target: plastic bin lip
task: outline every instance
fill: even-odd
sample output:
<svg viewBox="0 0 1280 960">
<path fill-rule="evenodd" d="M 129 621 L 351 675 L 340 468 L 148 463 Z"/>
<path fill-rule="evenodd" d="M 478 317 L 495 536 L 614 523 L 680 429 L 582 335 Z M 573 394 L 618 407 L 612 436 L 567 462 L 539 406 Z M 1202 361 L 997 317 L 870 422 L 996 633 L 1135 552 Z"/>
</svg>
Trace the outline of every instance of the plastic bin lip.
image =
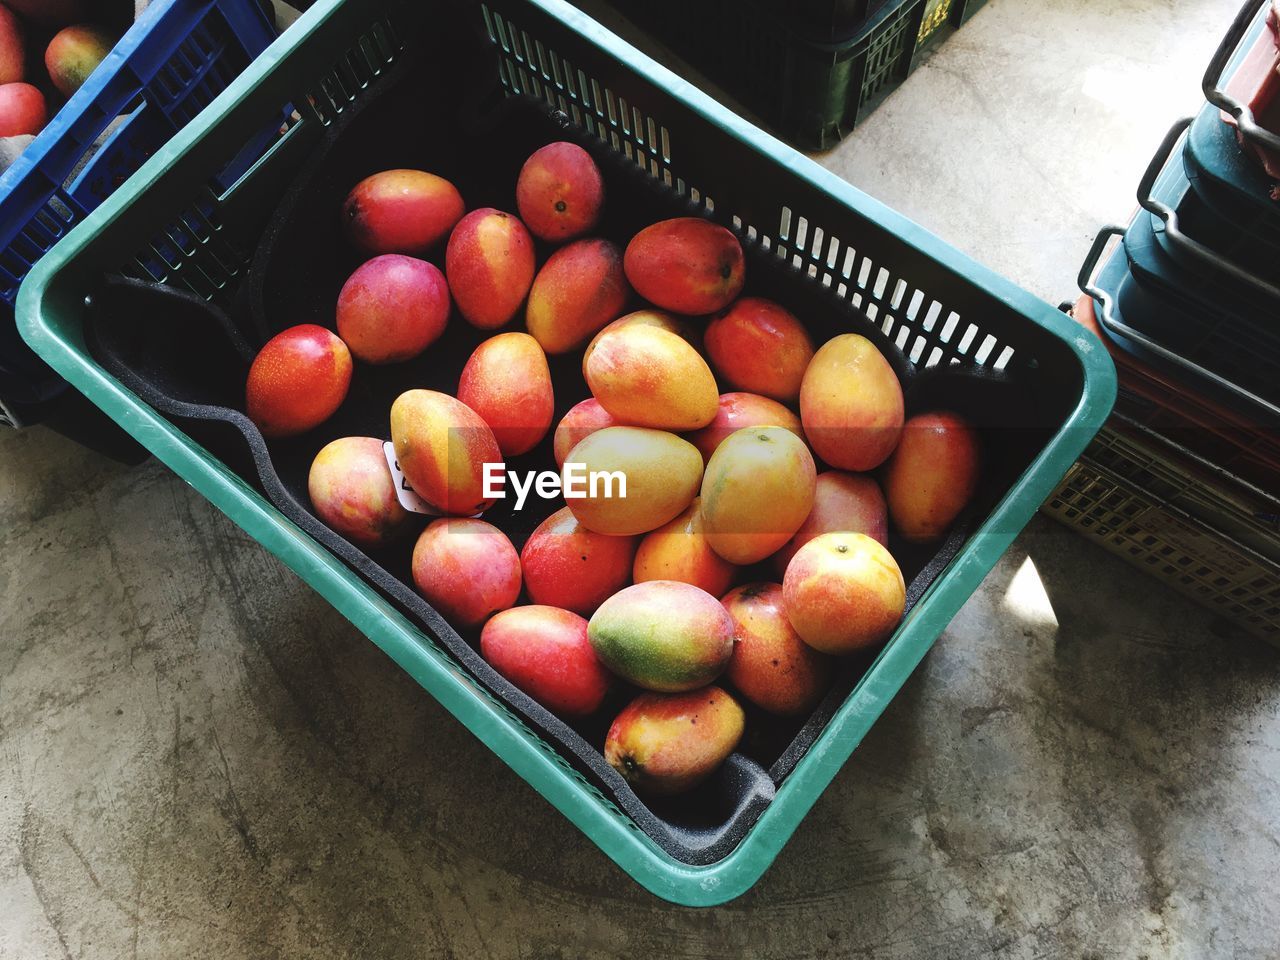
<svg viewBox="0 0 1280 960">
<path fill-rule="evenodd" d="M 778 790 L 777 795 L 739 845 L 722 860 L 702 867 L 679 863 L 585 791 L 560 764 L 532 741 L 458 666 L 428 644 L 398 611 L 212 456 L 86 357 L 78 332 L 71 340 L 45 323 L 45 309 L 58 305 L 70 308 L 83 294 L 74 289 L 83 272 L 75 260 L 97 231 L 120 218 L 133 189 L 119 189 L 38 263 L 21 287 L 17 305 L 18 329 L 36 352 L 237 524 L 255 530 L 255 537 L 387 653 L 452 713 L 466 716 L 469 729 L 651 893 L 684 906 L 714 906 L 740 896 L 758 880 L 861 739 L 844 731 L 882 711 L 925 653 L 902 641 L 917 631 L 941 632 L 1106 420 L 1116 397 L 1116 370 L 1103 344 L 1065 315 L 728 110 L 562 0 L 530 0 L 624 66 L 642 73 L 708 122 L 728 131 L 751 150 L 765 151 L 811 185 L 897 234 L 901 240 L 946 268 L 986 287 L 994 296 L 1065 343 L 1079 364 L 1080 392 L 1075 405 L 1056 432 L 902 624 L 856 688 L 876 687 L 868 696 L 851 695 Z M 173 165 L 258 83 L 282 67 L 284 53 L 312 34 L 334 13 L 342 0 L 321 0 L 128 181 L 134 189 Z M 961 600 L 950 606 L 924 602 L 945 586 Z M 1052 462 L 1062 469 L 1036 470 Z"/>
</svg>

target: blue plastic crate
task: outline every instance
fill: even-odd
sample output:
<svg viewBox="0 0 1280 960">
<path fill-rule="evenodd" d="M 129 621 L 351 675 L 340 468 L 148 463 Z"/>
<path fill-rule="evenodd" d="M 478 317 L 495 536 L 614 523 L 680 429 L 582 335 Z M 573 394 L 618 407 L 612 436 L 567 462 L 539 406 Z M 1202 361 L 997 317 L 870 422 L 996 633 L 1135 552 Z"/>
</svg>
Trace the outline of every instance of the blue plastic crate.
<svg viewBox="0 0 1280 960">
<path fill-rule="evenodd" d="M 15 426 L 38 417 L 38 409 L 63 393 L 67 386 L 19 339 L 12 312 L 20 284 L 33 265 L 225 88 L 274 38 L 277 32 L 266 0 L 154 0 L 83 86 L 71 98 L 0 179 L 0 417 Z M 224 189 L 236 181 L 278 136 L 283 118 L 274 118 L 215 179 L 215 189 Z M 112 124 L 116 124 L 95 154 L 78 170 L 87 152 Z"/>
</svg>

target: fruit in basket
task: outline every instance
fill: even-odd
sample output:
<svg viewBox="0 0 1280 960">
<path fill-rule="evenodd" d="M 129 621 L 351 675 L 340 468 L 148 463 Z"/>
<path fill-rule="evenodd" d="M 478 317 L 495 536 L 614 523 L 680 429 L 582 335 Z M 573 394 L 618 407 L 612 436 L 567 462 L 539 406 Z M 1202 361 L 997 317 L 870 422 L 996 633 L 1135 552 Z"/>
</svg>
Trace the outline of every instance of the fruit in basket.
<svg viewBox="0 0 1280 960">
<path fill-rule="evenodd" d="M 706 461 L 729 435 L 743 428 L 761 426 L 779 426 L 791 431 L 803 439 L 803 430 L 799 417 L 786 407 L 774 400 L 755 394 L 735 392 L 722 394 L 719 398 L 717 413 L 709 425 L 689 435 L 688 439 L 698 448 Z"/>
<path fill-rule="evenodd" d="M 643 229 L 632 238 L 626 249 L 624 263 L 627 279 L 640 295 L 661 308 L 688 315 L 710 314 L 725 307 L 739 295 L 745 281 L 744 257 L 740 243 L 729 230 L 702 218 L 685 217 L 661 221 Z"/>
<path fill-rule="evenodd" d="M 888 639 L 902 618 L 905 605 L 905 584 L 899 566 L 886 548 L 864 534 L 838 532 L 820 535 L 799 549 L 788 565 L 783 580 L 783 600 L 788 619 L 803 641 L 821 652 L 836 655 L 848 654 L 876 645 Z"/>
<path fill-rule="evenodd" d="M 814 461 L 804 442 L 788 429 L 774 426 L 740 429 L 721 443 L 708 462 L 701 486 L 703 524 L 709 545 L 717 554 L 734 564 L 750 564 L 766 558 L 788 541 L 805 520 L 813 505 L 816 472 Z"/>
<path fill-rule="evenodd" d="M 796 317 L 780 305 L 764 298 L 743 297 L 713 317 L 706 328 L 705 346 L 713 368 L 726 383 L 740 390 L 762 395 L 778 401 L 793 403 L 797 400 L 805 371 L 815 352 L 811 338 Z"/>
<path fill-rule="evenodd" d="M 700 588 L 685 583 L 659 580 L 631 585 L 605 600 L 590 618 L 588 633 L 592 646 L 606 667 L 622 678 L 645 689 L 663 692 L 680 692 L 704 686 L 720 675 L 729 661 L 733 645 L 732 619 L 717 599 Z"/>
<path fill-rule="evenodd" d="M 85 0 L 5 0 L 4 5 L 26 20 L 45 26 L 61 26 L 86 20 L 91 15 L 90 4 Z"/>
<path fill-rule="evenodd" d="M 869 475 L 830 470 L 817 475 L 812 511 L 797 532 L 771 559 L 779 577 L 783 575 L 790 560 L 804 544 L 824 533 L 845 532 L 866 534 L 884 546 L 888 547 L 888 515 L 885 497 L 878 483 Z"/>
<path fill-rule="evenodd" d="M 101 28 L 84 23 L 63 28 L 53 37 L 45 51 L 45 65 L 54 87 L 65 97 L 70 97 L 79 89 L 110 52 L 116 41 L 116 37 Z"/>
<path fill-rule="evenodd" d="M 501 452 L 491 429 L 477 413 L 456 398 L 437 391 L 414 389 L 401 394 L 393 403 L 390 413 L 391 435 L 399 465 L 413 490 L 431 505 L 446 514 L 472 516 L 488 508 L 493 502 L 484 496 L 484 464 L 501 464 Z"/>
<path fill-rule="evenodd" d="M 460 312 L 472 325 L 482 329 L 494 329 L 504 326 L 516 315 L 530 289 L 536 267 L 533 241 L 525 227 L 515 216 L 492 208 L 481 208 L 465 215 L 452 230 L 446 249 L 446 272 L 451 292 Z"/>
<path fill-rule="evenodd" d="M 25 74 L 25 36 L 20 22 L 16 16 L 2 4 L 0 4 L 0 85 L 23 81 Z"/>
<path fill-rule="evenodd" d="M 800 413 L 806 436 L 815 453 L 830 466 L 843 470 L 864 471 L 877 467 L 891 454 L 900 437 L 904 420 L 904 403 L 901 385 L 892 367 L 872 342 L 859 334 L 842 334 L 831 339 L 816 352 L 805 373 L 800 391 Z"/>
<path fill-rule="evenodd" d="M 553 452 L 557 467 L 562 467 L 570 451 L 580 442 L 592 433 L 607 427 L 623 425 L 603 408 L 595 398 L 589 398 L 576 404 L 566 413 L 557 426 L 553 436 Z"/>
<path fill-rule="evenodd" d="M 443 273 L 430 262 L 399 254 L 386 254 L 372 258 L 356 269 L 343 286 L 338 298 L 336 316 L 338 332 L 356 357 L 372 365 L 409 360 L 422 352 L 442 334 L 447 324 L 450 308 L 449 288 Z"/>
<path fill-rule="evenodd" d="M 492 337 L 479 345 L 468 360 L 462 372 L 456 397 L 481 416 L 491 429 L 503 456 L 515 456 L 528 452 L 541 441 L 550 428 L 554 412 L 553 388 L 546 357 L 536 340 L 524 333 L 512 332 Z"/>
<path fill-rule="evenodd" d="M 632 578 L 636 583 L 657 580 L 674 580 L 694 585 L 715 596 L 721 596 L 728 588 L 736 571 L 735 566 L 722 558 L 709 547 L 703 526 L 699 498 L 695 498 L 688 508 L 673 520 L 646 535 L 636 552 Z"/>
<path fill-rule="evenodd" d="M 600 171 L 587 151 L 573 143 L 557 142 L 546 145 L 534 152 L 523 165 L 516 183 L 516 201 L 520 216 L 533 234 L 546 241 L 560 242 L 580 236 L 593 230 L 599 220 L 604 200 L 604 186 Z"/>
<path fill-rule="evenodd" d="M 507 680 L 553 713 L 568 717 L 586 717 L 599 708 L 609 688 L 611 678 L 597 657 L 587 638 L 587 620 L 573 612 L 547 605 L 531 605 L 511 608 L 497 613 L 485 624 L 480 637 L 481 655 Z"/>
<path fill-rule="evenodd" d="M 372 174 L 355 185 L 344 200 L 341 216 L 345 235 L 359 249 L 370 254 L 397 253 L 411 255 L 424 254 L 446 238 L 465 212 L 463 199 L 454 185 L 443 178 L 425 171 L 410 169 L 393 169 Z"/>
<path fill-rule="evenodd" d="M 637 324 L 602 333 L 584 363 L 584 376 L 593 394 L 610 414 L 629 424 L 678 431 L 697 429 L 710 423 L 718 411 L 718 391 L 713 374 L 703 358 L 686 340 L 674 333 L 656 326 Z"/>
<path fill-rule="evenodd" d="M 691 444 L 671 433 L 648 428 L 624 426 L 606 428 L 592 433 L 574 447 L 567 458 L 562 474 L 567 506 L 584 526 L 597 532 L 621 536 L 639 534 L 656 529 L 680 514 L 697 494 L 702 472 L 702 458 Z M 593 475 L 597 476 L 594 491 L 589 478 Z M 572 487 L 584 495 L 570 495 Z"/>
<path fill-rule="evenodd" d="M 405 534 L 413 522 L 413 515 L 402 507 L 397 498 L 394 481 L 387 464 L 382 441 L 372 437 L 344 437 L 328 443 L 314 458 L 308 476 L 308 493 L 317 515 L 325 524 L 354 544 L 366 547 L 382 546 Z"/>
<path fill-rule="evenodd" d="M 604 239 L 590 238 L 572 242 L 551 255 L 533 280 L 526 309 L 527 331 L 536 338 L 548 354 L 564 353 L 583 345 L 598 331 L 622 312 L 631 292 L 622 269 L 622 253 L 616 245 Z"/>
<path fill-rule="evenodd" d="M 804 643 L 789 622 L 784 609 L 783 587 L 775 583 L 754 583 L 738 587 L 723 597 L 722 602 L 734 622 L 734 649 L 725 677 L 745 699 L 768 712 L 781 715 L 798 715 L 811 711 L 830 687 L 833 677 L 833 664 L 830 658 Z"/>
<path fill-rule="evenodd" d="M 900 442 L 886 465 L 884 479 L 889 512 L 896 529 L 909 542 L 928 542 L 941 538 L 974 495 L 980 471 L 980 452 L 977 432 L 967 420 L 953 412 L 939 411 L 915 415 L 906 421 Z"/>
<path fill-rule="evenodd" d="M 595 335 L 584 350 L 583 359 L 584 378 L 588 362 L 598 342 L 607 335 L 631 327 L 642 326 L 655 327 L 677 335 L 698 350 L 698 338 L 692 326 L 686 321 L 666 312 L 652 309 L 645 309 L 630 313 L 609 323 Z"/>
<path fill-rule="evenodd" d="M 27 83 L 14 82 L 0 85 L 0 137 L 10 137 L 39 134 L 48 120 L 45 98 L 37 88 Z"/>
<path fill-rule="evenodd" d="M 420 535 L 413 549 L 411 570 L 414 583 L 423 597 L 457 629 L 471 629 L 479 626 L 495 613 L 512 607 L 517 601 L 521 587 L 521 571 L 519 557 L 509 539 L 497 527 L 478 519 L 451 517 L 434 520 Z"/>
<path fill-rule="evenodd" d="M 607 762 L 617 770 L 638 793 L 653 796 L 673 795 L 686 792 L 705 780 L 731 755 L 741 739 L 745 724 L 745 714 L 737 702 L 720 688 L 712 686 L 686 693 L 666 694 L 643 694 L 630 703 L 613 722 L 606 737 L 604 753 Z"/>
<path fill-rule="evenodd" d="M 346 344 L 336 335 L 324 327 L 313 324 L 301 324 L 284 330 L 266 343 L 256 356 L 250 368 L 246 385 L 246 413 L 267 438 L 287 437 L 308 431 L 328 419 L 340 407 L 348 392 L 352 374 L 352 358 Z"/>
<path fill-rule="evenodd" d="M 591 531 L 582 525 L 566 506 L 550 515 L 531 534 L 520 553 L 526 590 L 534 603 L 560 607 L 583 616 L 590 616 L 604 600 L 630 583 L 638 536 L 612 536 Z"/>
</svg>

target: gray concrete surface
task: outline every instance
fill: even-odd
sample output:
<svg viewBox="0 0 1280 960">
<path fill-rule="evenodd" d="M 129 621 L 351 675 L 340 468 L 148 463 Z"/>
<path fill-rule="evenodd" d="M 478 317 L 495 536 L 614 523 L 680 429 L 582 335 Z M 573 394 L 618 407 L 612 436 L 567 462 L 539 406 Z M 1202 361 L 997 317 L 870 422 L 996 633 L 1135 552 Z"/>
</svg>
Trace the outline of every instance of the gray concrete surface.
<svg viewBox="0 0 1280 960">
<path fill-rule="evenodd" d="M 589 958 L 657 957 L 876 958 L 1273 958 L 1280 954 L 1280 653 L 1246 637 L 1047 520 L 1036 519 L 972 598 L 757 887 L 738 901 L 710 912 L 674 909 L 643 892 L 285 568 L 162 467 L 120 468 L 38 428 L 0 438 L 0 958 L 396 957 Z M 993 0 L 825 163 L 1054 302 L 1066 296 L 1095 225 L 1126 214 L 1138 174 L 1168 121 L 1195 104 L 1197 77 L 1234 4 L 1225 0 Z"/>
</svg>

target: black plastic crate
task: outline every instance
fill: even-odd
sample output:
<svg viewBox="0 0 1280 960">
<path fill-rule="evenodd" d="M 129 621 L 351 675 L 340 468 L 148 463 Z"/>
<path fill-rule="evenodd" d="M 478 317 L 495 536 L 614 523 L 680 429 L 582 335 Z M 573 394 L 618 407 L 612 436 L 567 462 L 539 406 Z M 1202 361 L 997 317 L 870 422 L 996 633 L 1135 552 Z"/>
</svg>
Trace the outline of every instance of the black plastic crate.
<svg viewBox="0 0 1280 960">
<path fill-rule="evenodd" d="M 839 42 L 852 36 L 864 27 L 869 19 L 887 6 L 893 6 L 896 0 L 771 0 L 771 11 L 794 28 L 796 32 L 814 39 Z M 930 0 L 925 4 L 923 24 L 919 34 L 921 43 L 942 37 L 949 31 L 945 28 L 958 28 L 983 6 L 987 0 Z"/>
</svg>

